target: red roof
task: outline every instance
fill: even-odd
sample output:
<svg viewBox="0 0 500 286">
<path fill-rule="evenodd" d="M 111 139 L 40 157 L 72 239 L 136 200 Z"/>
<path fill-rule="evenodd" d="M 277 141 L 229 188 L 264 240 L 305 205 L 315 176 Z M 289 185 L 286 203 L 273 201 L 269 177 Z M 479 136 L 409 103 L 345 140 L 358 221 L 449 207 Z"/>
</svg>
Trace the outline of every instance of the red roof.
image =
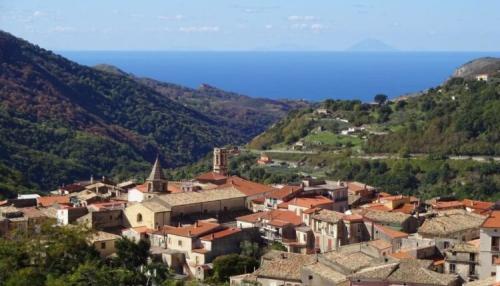
<svg viewBox="0 0 500 286">
<path fill-rule="evenodd" d="M 448 209 L 450 209 L 463 208 L 464 206 L 463 202 L 459 201 L 447 201 L 443 202 L 439 201 L 432 204 L 433 209 L 443 210 Z"/>
<path fill-rule="evenodd" d="M 46 196 L 37 198 L 37 203 L 38 205 L 43 207 L 47 207 L 51 206 L 55 204 L 69 204 L 69 196 L 65 195 L 63 196 Z"/>
<path fill-rule="evenodd" d="M 290 195 L 292 195 L 300 192 L 303 188 L 300 186 L 291 186 L 287 185 L 279 189 L 276 189 L 266 195 L 267 198 L 279 199 L 283 199 Z"/>
<path fill-rule="evenodd" d="M 357 214 L 353 214 L 349 215 L 346 215 L 341 218 L 345 221 L 356 221 L 360 222 L 358 221 L 363 221 L 363 217 L 361 215 Z"/>
<path fill-rule="evenodd" d="M 415 204 L 407 203 L 398 208 L 394 209 L 393 212 L 399 212 L 407 214 L 412 214 L 415 210 L 416 206 Z"/>
<path fill-rule="evenodd" d="M 408 237 L 408 234 L 400 231 L 395 230 L 389 227 L 386 227 L 381 225 L 375 224 L 374 227 L 379 231 L 385 234 L 391 238 L 393 239 L 398 238 L 403 238 Z"/>
<path fill-rule="evenodd" d="M 311 209 L 304 210 L 303 213 L 306 214 L 310 214 L 314 213 L 319 210 L 321 209 L 319 208 L 309 208 Z"/>
<path fill-rule="evenodd" d="M 391 254 L 389 254 L 393 257 L 397 259 L 409 259 L 413 258 L 408 252 L 402 251 L 398 251 L 400 252 L 396 252 Z"/>
<path fill-rule="evenodd" d="M 218 173 L 214 172 L 207 172 L 202 174 L 201 174 L 195 178 L 198 180 L 205 181 L 221 181 L 226 179 L 227 177 Z"/>
<path fill-rule="evenodd" d="M 372 203 L 374 204 L 369 204 L 363 207 L 366 209 L 373 210 L 388 212 L 392 211 L 391 210 L 391 209 L 382 204 L 376 203 Z"/>
<path fill-rule="evenodd" d="M 251 196 L 255 195 L 268 193 L 275 190 L 273 187 L 266 185 L 246 180 L 236 176 L 232 176 L 227 179 L 227 180 L 226 184 L 222 185 L 221 188 L 233 186 L 232 187 L 236 188 L 239 191 L 247 196 Z"/>
<path fill-rule="evenodd" d="M 142 234 L 147 233 L 151 233 L 155 231 L 144 226 L 139 226 L 141 227 L 133 227 L 129 229 L 133 230 L 138 233 Z"/>
<path fill-rule="evenodd" d="M 217 239 L 223 238 L 237 233 L 241 232 L 241 229 L 237 228 L 229 228 L 221 231 L 215 232 L 201 237 L 201 240 L 206 240 L 211 241 Z"/>
<path fill-rule="evenodd" d="M 164 226 L 162 233 L 170 234 L 175 235 L 187 237 L 194 237 L 201 236 L 216 230 L 222 226 L 218 225 L 220 224 L 201 221 L 199 221 L 194 224 L 186 226 L 178 227 Z"/>
<path fill-rule="evenodd" d="M 273 221 L 273 224 L 281 224 L 281 225 L 290 223 L 294 225 L 300 225 L 302 222 L 301 218 L 292 211 L 284 210 L 272 210 L 270 211 L 260 212 L 244 216 L 238 217 L 237 216 L 236 220 L 243 221 L 251 223 L 255 223 L 261 220 Z"/>
<path fill-rule="evenodd" d="M 500 228 L 500 211 L 492 211 L 488 218 L 483 222 L 482 227 L 485 228 Z"/>
<path fill-rule="evenodd" d="M 463 202 L 464 206 L 469 208 L 481 210 L 489 210 L 495 204 L 491 202 L 480 201 L 467 199 L 464 199 Z"/>
<path fill-rule="evenodd" d="M 252 200 L 253 203 L 256 204 L 264 204 L 265 199 L 263 197 L 261 198 L 257 198 Z"/>
<path fill-rule="evenodd" d="M 148 192 L 148 185 L 147 183 L 143 183 L 145 184 L 138 185 L 134 188 L 141 192 L 146 193 Z"/>
<path fill-rule="evenodd" d="M 334 202 L 328 198 L 323 196 L 315 196 L 313 197 L 303 197 L 295 198 L 289 201 L 288 202 L 289 205 L 293 205 L 301 207 L 309 208 L 313 208 L 330 204 L 333 204 Z"/>
<path fill-rule="evenodd" d="M 375 188 L 366 184 L 358 182 L 354 182 L 347 182 L 348 191 L 356 193 L 365 190 L 373 191 Z"/>
</svg>

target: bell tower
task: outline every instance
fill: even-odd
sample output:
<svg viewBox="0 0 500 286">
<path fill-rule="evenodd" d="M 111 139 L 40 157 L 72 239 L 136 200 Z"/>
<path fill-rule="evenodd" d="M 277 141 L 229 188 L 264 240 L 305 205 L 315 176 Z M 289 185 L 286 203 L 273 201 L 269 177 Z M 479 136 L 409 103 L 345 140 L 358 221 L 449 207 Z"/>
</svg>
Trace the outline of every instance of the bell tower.
<svg viewBox="0 0 500 286">
<path fill-rule="evenodd" d="M 148 185 L 148 192 L 167 192 L 168 188 L 168 182 L 163 173 L 163 171 L 160 163 L 158 155 L 157 157 L 154 164 L 150 174 L 146 180 L 146 181 Z"/>
<path fill-rule="evenodd" d="M 216 173 L 226 176 L 227 175 L 228 167 L 228 152 L 226 148 L 214 148 L 213 155 L 213 172 Z"/>
</svg>

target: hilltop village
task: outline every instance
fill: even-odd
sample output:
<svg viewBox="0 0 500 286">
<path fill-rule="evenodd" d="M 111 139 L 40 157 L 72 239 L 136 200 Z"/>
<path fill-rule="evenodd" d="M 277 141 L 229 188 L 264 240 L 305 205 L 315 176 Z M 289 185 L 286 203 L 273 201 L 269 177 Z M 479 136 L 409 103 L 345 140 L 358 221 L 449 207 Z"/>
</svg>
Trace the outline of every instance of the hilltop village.
<svg viewBox="0 0 500 286">
<path fill-rule="evenodd" d="M 158 158 L 154 163 L 150 174 L 142 185 L 132 181 L 117 183 L 107 179 L 82 181 L 62 186 L 47 196 L 26 195 L 0 202 L 0 235 L 7 237 L 14 231 L 33 233 L 39 231 L 40 225 L 47 222 L 59 225 L 81 225 L 95 230 L 90 242 L 104 259 L 115 254 L 115 242 L 123 237 L 136 241 L 147 240 L 151 245 L 150 256 L 159 259 L 180 276 L 203 280 L 211 274 L 214 259 L 222 255 L 240 252 L 243 241 L 264 245 L 279 245 L 279 250 L 270 250 L 261 257 L 260 267 L 230 278 L 230 285 L 460 285 L 493 285 L 500 282 L 500 204 L 469 199 L 437 198 L 422 202 L 418 197 L 388 194 L 377 188 L 360 182 L 329 181 L 307 178 L 297 185 L 265 185 L 228 174 L 228 156 L 237 156 L 237 150 L 215 148 L 213 154 L 213 170 L 186 181 L 169 181 L 164 174 Z"/>
</svg>

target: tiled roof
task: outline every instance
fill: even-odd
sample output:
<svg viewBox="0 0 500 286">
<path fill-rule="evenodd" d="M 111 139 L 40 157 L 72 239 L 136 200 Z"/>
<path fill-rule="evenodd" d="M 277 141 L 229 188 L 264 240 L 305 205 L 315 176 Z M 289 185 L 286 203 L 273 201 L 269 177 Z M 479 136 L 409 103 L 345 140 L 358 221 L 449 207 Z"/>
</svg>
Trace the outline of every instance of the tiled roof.
<svg viewBox="0 0 500 286">
<path fill-rule="evenodd" d="M 481 201 L 466 199 L 464 199 L 463 202 L 464 206 L 469 208 L 483 210 L 487 210 L 491 209 L 494 205 L 494 203 L 492 202 Z"/>
<path fill-rule="evenodd" d="M 165 202 L 172 207 L 176 206 L 187 205 L 220 200 L 240 198 L 247 196 L 231 186 L 230 188 L 220 188 L 209 190 L 205 190 L 189 192 L 184 192 L 168 194 L 158 196 L 158 198 Z"/>
<path fill-rule="evenodd" d="M 332 223 L 336 223 L 343 219 L 343 213 L 338 212 L 330 210 L 322 209 L 317 211 L 311 215 L 313 219 L 327 222 Z"/>
<path fill-rule="evenodd" d="M 386 241 L 387 240 L 378 239 L 377 240 L 373 240 L 368 242 L 368 244 L 380 250 L 383 250 L 388 248 L 392 248 L 392 244 Z"/>
<path fill-rule="evenodd" d="M 351 252 L 346 253 L 337 251 L 328 252 L 323 254 L 322 256 L 325 260 L 330 261 L 338 265 L 347 270 L 347 273 L 352 273 L 360 270 L 366 267 L 372 266 L 374 262 L 374 258 L 367 254 L 359 251 Z"/>
<path fill-rule="evenodd" d="M 481 227 L 486 228 L 500 228 L 500 211 L 493 211 L 483 223 Z"/>
<path fill-rule="evenodd" d="M 313 255 L 305 255 L 301 254 L 291 253 L 276 251 L 271 251 L 265 254 L 262 258 L 262 263 L 259 269 L 253 273 L 259 277 L 262 277 L 276 279 L 291 281 L 301 281 L 301 269 L 305 266 L 314 262 L 315 258 Z"/>
<path fill-rule="evenodd" d="M 406 214 L 410 214 L 414 213 L 415 209 L 416 209 L 416 205 L 411 203 L 407 203 L 398 208 L 394 209 L 393 212 L 400 212 Z"/>
<path fill-rule="evenodd" d="M 273 190 L 273 191 L 266 194 L 266 197 L 269 198 L 279 199 L 281 200 L 285 198 L 290 195 L 296 194 L 301 192 L 303 188 L 300 186 L 293 186 L 287 185 L 283 187 L 282 188 Z"/>
<path fill-rule="evenodd" d="M 192 225 L 187 225 L 179 227 L 164 226 L 161 231 L 162 233 L 174 235 L 188 237 L 198 237 L 217 230 L 221 228 L 220 224 L 202 221 L 199 221 Z"/>
<path fill-rule="evenodd" d="M 460 242 L 453 245 L 450 250 L 452 252 L 461 252 L 474 253 L 478 253 L 479 251 L 479 239 L 468 242 Z"/>
<path fill-rule="evenodd" d="M 137 204 L 139 204 L 153 212 L 166 212 L 171 210 L 171 208 L 165 203 L 157 198 L 152 198 L 152 199 L 144 201 L 140 203 Z"/>
<path fill-rule="evenodd" d="M 358 192 L 366 189 L 367 190 L 371 191 L 375 190 L 375 188 L 366 184 L 358 182 L 353 181 L 351 182 L 347 182 L 348 191 L 351 192 Z"/>
<path fill-rule="evenodd" d="M 121 238 L 121 236 L 112 233 L 101 231 L 97 231 L 95 234 L 94 233 L 90 239 L 90 240 L 92 243 L 94 242 L 112 240 L 116 240 Z"/>
<path fill-rule="evenodd" d="M 264 194 L 276 190 L 273 187 L 266 185 L 246 180 L 236 176 L 232 176 L 227 179 L 227 180 L 226 184 L 222 185 L 221 188 L 226 187 L 233 187 L 247 196 L 251 196 L 260 194 Z"/>
<path fill-rule="evenodd" d="M 147 179 L 147 181 L 165 181 L 166 179 L 163 173 L 163 171 L 158 157 L 157 157 L 153 166 L 150 174 Z"/>
<path fill-rule="evenodd" d="M 393 239 L 400 238 L 404 238 L 408 237 L 408 234 L 400 231 L 395 230 L 389 227 L 387 227 L 380 225 L 375 224 L 374 226 L 378 231 L 383 233 Z"/>
<path fill-rule="evenodd" d="M 233 235 L 233 234 L 240 233 L 241 231 L 241 229 L 237 228 L 228 228 L 223 230 L 206 235 L 202 237 L 201 236 L 201 240 L 206 240 L 210 241 L 222 238 Z"/>
<path fill-rule="evenodd" d="M 407 214 L 396 212 L 388 212 L 373 210 L 367 210 L 363 212 L 363 216 L 367 219 L 371 221 L 383 223 L 398 224 L 403 224 L 406 220 L 410 218 L 411 216 Z"/>
<path fill-rule="evenodd" d="M 69 196 L 65 195 L 63 196 L 45 196 L 37 198 L 37 204 L 43 207 L 48 207 L 53 205 L 54 204 L 69 204 Z"/>
<path fill-rule="evenodd" d="M 207 181 L 218 181 L 225 180 L 227 177 L 218 173 L 214 172 L 207 172 L 202 174 L 201 174 L 195 178 L 198 180 Z"/>
<path fill-rule="evenodd" d="M 334 202 L 328 198 L 323 196 L 316 196 L 312 197 L 301 197 L 295 198 L 287 202 L 290 206 L 291 205 L 308 208 L 313 208 L 330 204 L 333 204 Z"/>
<path fill-rule="evenodd" d="M 265 220 L 281 226 L 290 223 L 296 226 L 302 224 L 301 218 L 295 214 L 296 213 L 291 211 L 285 210 L 269 210 L 271 211 L 260 212 L 244 216 L 238 217 L 235 219 L 238 221 L 242 221 L 251 223 L 255 223 L 261 220 Z"/>
<path fill-rule="evenodd" d="M 421 260 L 413 259 L 404 259 L 406 260 L 401 260 L 396 270 L 392 272 L 386 280 L 394 284 L 401 284 L 406 283 L 406 284 L 441 285 L 449 285 L 458 280 L 457 276 L 453 274 L 444 274 L 432 271 L 422 266 Z"/>
<path fill-rule="evenodd" d="M 463 213 L 451 213 L 437 216 L 432 218 L 426 219 L 418 231 L 419 234 L 426 235 L 441 237 L 458 232 L 470 229 L 479 229 L 485 218 L 479 215 Z"/>
<path fill-rule="evenodd" d="M 432 204 L 432 208 L 437 210 L 455 208 L 463 208 L 464 206 L 463 202 L 461 201 L 438 201 Z"/>
<path fill-rule="evenodd" d="M 363 217 L 361 215 L 357 214 L 353 214 L 349 215 L 344 215 L 343 218 L 344 221 L 349 221 L 353 222 L 357 221 L 358 222 L 363 221 Z"/>
<path fill-rule="evenodd" d="M 490 276 L 490 277 L 483 279 L 477 280 L 463 284 L 466 286 L 491 286 L 496 285 L 496 277 L 494 276 Z"/>
<path fill-rule="evenodd" d="M 413 258 L 408 252 L 404 251 L 398 251 L 400 252 L 396 252 L 389 255 L 399 260 L 404 259 L 408 259 Z"/>
<path fill-rule="evenodd" d="M 304 268 L 317 275 L 324 279 L 328 280 L 331 284 L 332 285 L 338 285 L 339 282 L 346 281 L 347 279 L 346 275 L 336 271 L 333 269 L 321 263 L 318 262 L 304 266 Z"/>
</svg>

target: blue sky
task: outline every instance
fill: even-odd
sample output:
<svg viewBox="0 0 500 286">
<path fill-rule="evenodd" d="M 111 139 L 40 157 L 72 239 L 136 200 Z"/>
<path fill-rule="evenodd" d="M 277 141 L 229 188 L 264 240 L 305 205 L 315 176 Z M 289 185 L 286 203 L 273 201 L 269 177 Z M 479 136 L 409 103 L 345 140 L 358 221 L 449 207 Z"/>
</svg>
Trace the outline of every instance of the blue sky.
<svg viewBox="0 0 500 286">
<path fill-rule="evenodd" d="M 0 29 L 26 39 L 46 48 L 58 50 L 345 50 L 356 43 L 369 39 L 376 39 L 399 50 L 424 51 L 500 51 L 500 1 L 496 0 L 347 0 L 343 1 L 267 0 L 240 1 L 236 0 L 159 0 L 155 1 L 109 0 L 41 0 L 37 1 L 15 0 L 0 0 Z"/>
</svg>

